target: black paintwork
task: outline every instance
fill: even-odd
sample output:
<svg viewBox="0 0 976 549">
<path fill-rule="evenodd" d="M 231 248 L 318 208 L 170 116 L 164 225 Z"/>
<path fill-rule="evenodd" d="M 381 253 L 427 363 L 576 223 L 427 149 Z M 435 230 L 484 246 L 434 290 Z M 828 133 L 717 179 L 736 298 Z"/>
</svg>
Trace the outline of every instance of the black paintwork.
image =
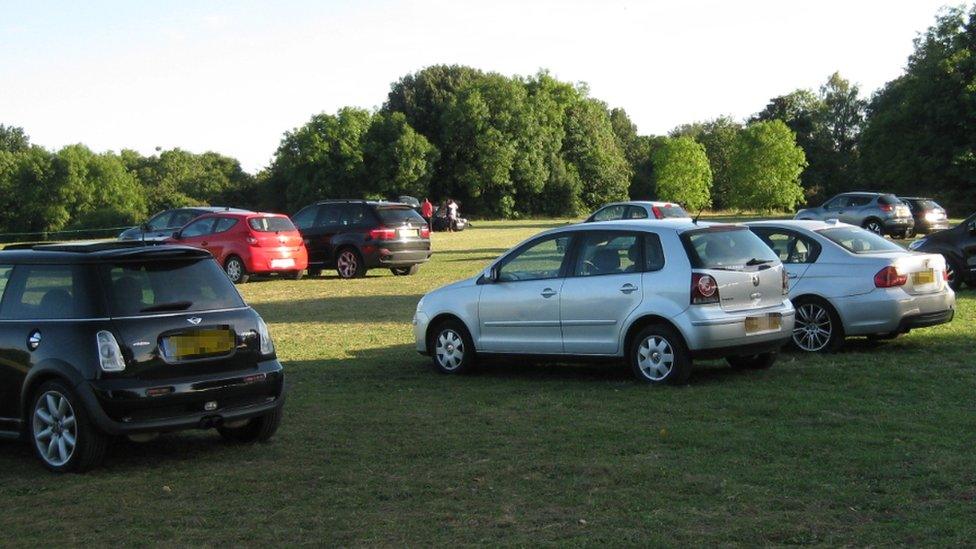
<svg viewBox="0 0 976 549">
<path fill-rule="evenodd" d="M 950 229 L 931 233 L 924 237 L 924 242 L 913 250 L 917 251 L 942 254 L 961 277 L 959 282 L 976 283 L 976 214 L 972 214 L 960 224 Z"/>
<path fill-rule="evenodd" d="M 275 355 L 261 355 L 257 313 L 235 295 L 233 307 L 222 310 L 171 311 L 112 317 L 106 292 L 105 265 L 131 262 L 213 262 L 211 255 L 204 250 L 179 246 L 145 246 L 138 243 L 117 242 L 93 245 L 52 245 L 0 252 L 0 266 L 7 272 L 0 304 L 0 431 L 15 433 L 25 430 L 32 393 L 45 381 L 58 377 L 74 389 L 97 427 L 107 434 L 128 434 L 193 428 L 261 416 L 283 404 L 283 370 Z M 90 313 L 80 318 L 54 320 L 47 318 L 15 319 L 5 312 L 20 270 L 39 265 L 75 265 L 86 288 L 76 288 L 89 294 L 92 300 Z M 229 326 L 236 335 L 236 345 L 232 352 L 221 357 L 182 361 L 164 359 L 160 344 L 164 336 L 217 326 Z M 97 352 L 96 333 L 101 330 L 111 331 L 120 345 L 126 368 L 120 372 L 102 372 Z M 28 339 L 35 331 L 42 334 L 40 346 L 31 350 Z M 173 391 L 163 396 L 148 396 L 148 389 L 168 387 Z M 206 402 L 217 402 L 216 409 L 203 410 Z M 223 274 L 214 262 L 214 272 Z"/>
<path fill-rule="evenodd" d="M 928 221 L 925 215 L 932 212 L 944 214 L 946 213 L 944 209 L 936 204 L 936 207 L 926 206 L 928 202 L 935 204 L 933 200 L 929 198 L 917 197 L 897 197 L 908 206 L 910 210 L 915 223 L 914 230 L 916 234 L 928 233 L 949 228 L 949 223 L 947 218 L 937 221 Z"/>
</svg>

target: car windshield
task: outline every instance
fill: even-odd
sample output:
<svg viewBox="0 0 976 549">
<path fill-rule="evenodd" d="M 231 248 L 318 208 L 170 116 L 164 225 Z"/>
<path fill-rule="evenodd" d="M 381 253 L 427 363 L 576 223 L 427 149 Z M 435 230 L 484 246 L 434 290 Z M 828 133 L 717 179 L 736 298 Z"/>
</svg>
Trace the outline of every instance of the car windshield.
<svg viewBox="0 0 976 549">
<path fill-rule="evenodd" d="M 902 247 L 874 233 L 858 227 L 849 226 L 818 230 L 820 234 L 852 253 L 862 254 L 888 252 L 895 251 L 905 251 Z"/>
<path fill-rule="evenodd" d="M 763 241 L 747 228 L 716 228 L 696 230 L 682 234 L 682 239 L 693 267 L 703 269 L 738 270 L 778 261 L 778 257 Z"/>
<path fill-rule="evenodd" d="M 190 312 L 243 307 L 244 303 L 239 294 L 221 268 L 211 259 L 190 260 L 152 260 L 119 262 L 102 266 L 102 278 L 106 291 L 111 316 L 123 316 L 145 314 L 157 312 Z"/>
<path fill-rule="evenodd" d="M 398 225 L 409 222 L 421 224 L 425 223 L 424 219 L 413 209 L 405 207 L 377 207 L 376 211 L 381 221 L 385 225 Z"/>
<path fill-rule="evenodd" d="M 272 232 L 293 231 L 297 230 L 290 220 L 285 217 L 257 217 L 249 219 L 249 224 L 252 230 L 263 232 Z"/>
</svg>

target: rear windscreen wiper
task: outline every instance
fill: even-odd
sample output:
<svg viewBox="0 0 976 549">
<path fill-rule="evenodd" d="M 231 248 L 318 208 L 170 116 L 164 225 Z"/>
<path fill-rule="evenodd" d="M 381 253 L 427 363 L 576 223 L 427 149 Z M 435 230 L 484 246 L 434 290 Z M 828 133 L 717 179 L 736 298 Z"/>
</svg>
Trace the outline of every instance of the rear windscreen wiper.
<svg viewBox="0 0 976 549">
<path fill-rule="evenodd" d="M 774 260 L 768 259 L 765 260 L 757 258 L 753 258 L 751 259 L 744 264 L 747 266 L 754 266 L 769 263 L 773 261 Z"/>
<path fill-rule="evenodd" d="M 154 305 L 141 309 L 140 312 L 176 311 L 181 310 L 185 310 L 192 306 L 194 302 L 188 301 L 175 301 L 173 302 L 167 302 Z"/>
</svg>

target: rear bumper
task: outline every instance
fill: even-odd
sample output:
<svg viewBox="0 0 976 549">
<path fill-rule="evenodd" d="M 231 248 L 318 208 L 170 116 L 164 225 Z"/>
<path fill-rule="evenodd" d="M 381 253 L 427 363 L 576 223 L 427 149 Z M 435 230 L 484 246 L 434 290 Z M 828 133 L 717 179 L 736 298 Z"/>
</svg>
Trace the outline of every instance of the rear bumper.
<svg viewBox="0 0 976 549">
<path fill-rule="evenodd" d="M 263 415 L 284 405 L 284 376 L 281 365 L 276 358 L 260 362 L 257 368 L 198 377 L 166 380 L 110 379 L 80 382 L 76 388 L 89 416 L 100 431 L 112 435 L 121 435 L 182 430 L 218 426 L 224 422 L 244 420 Z M 148 389 L 167 388 L 172 391 L 163 396 L 149 396 Z M 207 409 L 209 403 L 213 408 Z"/>
<path fill-rule="evenodd" d="M 296 251 L 290 248 L 251 248 L 250 252 L 250 256 L 247 267 L 249 272 L 258 273 L 284 272 L 305 270 L 308 266 L 308 258 L 306 250 L 303 247 Z M 293 265 L 280 265 L 281 261 L 292 259 Z"/>
<path fill-rule="evenodd" d="M 922 220 L 915 223 L 915 231 L 919 233 L 927 233 L 942 230 L 947 230 L 949 226 L 948 220 L 934 221 L 931 222 Z"/>
<path fill-rule="evenodd" d="M 424 263 L 430 259 L 432 253 L 429 240 L 409 246 L 399 243 L 391 242 L 388 246 L 382 243 L 372 246 L 363 248 L 364 260 L 368 268 L 386 267 L 407 266 Z"/>
<path fill-rule="evenodd" d="M 695 356 L 715 355 L 720 356 L 757 354 L 753 348 L 771 350 L 783 345 L 788 341 L 793 330 L 795 319 L 795 312 L 789 300 L 784 298 L 781 304 L 771 307 L 732 312 L 726 312 L 717 306 L 693 306 L 674 319 L 686 341 L 689 351 Z M 752 333 L 746 333 L 745 323 L 747 317 L 767 316 L 768 315 L 780 316 L 780 328 Z"/>
<path fill-rule="evenodd" d="M 951 289 L 946 288 L 941 291 L 928 294 L 912 295 L 900 288 L 876 289 L 866 294 L 842 298 L 835 298 L 831 301 L 841 318 L 846 336 L 902 333 L 914 328 L 933 325 L 950 321 L 954 315 L 955 295 Z M 927 324 L 924 319 L 942 319 Z M 914 318 L 918 320 L 908 320 Z"/>
<path fill-rule="evenodd" d="M 913 218 L 891 218 L 883 221 L 885 232 L 889 234 L 895 232 L 903 232 L 913 228 L 915 223 Z"/>
<path fill-rule="evenodd" d="M 939 311 L 931 313 L 923 313 L 904 317 L 899 324 L 899 332 L 907 332 L 914 328 L 928 327 L 950 322 L 954 316 L 954 309 L 950 309 L 943 311 Z"/>
</svg>

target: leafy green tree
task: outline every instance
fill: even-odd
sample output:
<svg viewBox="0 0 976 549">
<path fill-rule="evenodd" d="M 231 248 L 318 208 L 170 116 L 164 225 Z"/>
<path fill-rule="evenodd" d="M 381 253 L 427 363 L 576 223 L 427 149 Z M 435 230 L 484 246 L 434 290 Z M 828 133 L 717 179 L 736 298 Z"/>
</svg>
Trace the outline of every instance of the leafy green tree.
<svg viewBox="0 0 976 549">
<path fill-rule="evenodd" d="M 564 126 L 566 135 L 563 145 L 564 158 L 575 166 L 582 183 L 580 201 L 587 210 L 592 210 L 608 202 L 623 200 L 627 200 L 632 172 L 623 151 L 616 140 L 605 103 L 589 98 L 583 97 L 569 107 Z"/>
<path fill-rule="evenodd" d="M 5 151 L 14 153 L 26 151 L 30 145 L 29 138 L 22 128 L 0 124 L 0 151 Z"/>
<path fill-rule="evenodd" d="M 68 221 L 64 211 L 60 210 L 51 198 L 55 190 L 52 184 L 54 177 L 54 155 L 39 146 L 31 146 L 26 149 L 15 152 L 0 150 L 0 230 L 6 233 L 14 233 L 53 230 L 62 228 Z"/>
<path fill-rule="evenodd" d="M 421 197 L 427 196 L 434 165 L 438 156 L 438 152 L 425 137 L 418 133 L 407 123 L 405 115 L 399 112 L 381 112 L 373 117 L 370 125 L 363 138 L 363 152 L 366 188 L 370 193 L 382 198 L 404 195 Z"/>
<path fill-rule="evenodd" d="M 710 193 L 712 182 L 712 174 L 704 147 L 690 137 L 676 137 L 663 140 L 652 155 L 656 193 L 658 199 L 677 202 L 692 211 L 698 211 L 709 206 L 711 202 Z"/>
<path fill-rule="evenodd" d="M 104 227 L 128 225 L 147 216 L 145 194 L 134 175 L 127 170 L 120 157 L 112 153 L 96 154 L 83 145 L 70 145 L 57 152 L 54 161 L 53 185 L 52 208 L 58 211 L 50 217 L 57 224 L 49 228 L 56 229 L 66 225 L 73 228 Z"/>
<path fill-rule="evenodd" d="M 731 173 L 732 163 L 739 135 L 743 128 L 742 124 L 728 117 L 721 117 L 710 121 L 688 124 L 680 126 L 671 132 L 672 137 L 685 136 L 691 137 L 704 146 L 712 173 L 713 180 L 712 189 L 712 195 L 713 205 L 717 208 L 725 208 L 729 206 L 726 198 L 731 189 Z"/>
<path fill-rule="evenodd" d="M 800 177 L 806 164 L 804 151 L 796 143 L 795 135 L 781 119 L 751 123 L 738 135 L 737 144 L 730 164 L 729 183 L 727 202 L 730 207 L 742 210 L 790 210 L 803 201 L 803 190 L 800 184 Z"/>
</svg>

